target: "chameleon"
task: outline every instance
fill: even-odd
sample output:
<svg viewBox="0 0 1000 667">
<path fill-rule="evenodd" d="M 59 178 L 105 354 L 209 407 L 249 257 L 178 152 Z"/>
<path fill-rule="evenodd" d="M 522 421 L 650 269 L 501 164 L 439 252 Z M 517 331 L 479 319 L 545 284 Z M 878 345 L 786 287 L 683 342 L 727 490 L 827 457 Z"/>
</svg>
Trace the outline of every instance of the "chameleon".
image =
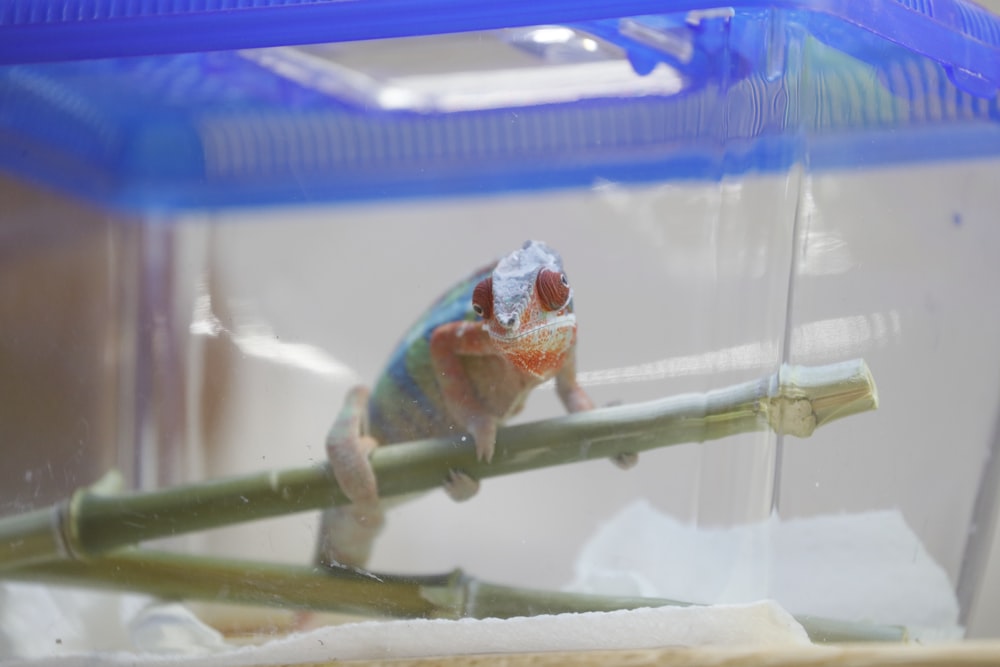
<svg viewBox="0 0 1000 667">
<path fill-rule="evenodd" d="M 559 254 L 541 241 L 527 241 L 522 247 L 474 273 L 443 294 L 407 332 L 394 351 L 372 390 L 360 385 L 351 389 L 328 435 L 325 448 L 335 478 L 351 504 L 324 510 L 315 560 L 326 566 L 363 567 L 385 518 L 369 456 L 376 447 L 418 439 L 470 433 L 479 460 L 489 461 L 493 456 L 498 426 L 521 411 L 531 390 L 554 377 L 558 395 L 569 413 L 592 409 L 595 405 L 577 381 L 575 352 L 577 333 L 572 291 Z M 452 470 L 442 484 L 455 501 L 467 500 L 478 492 L 478 482 L 461 471 Z M 615 461 L 625 469 L 635 463 L 635 455 L 624 455 Z"/>
</svg>

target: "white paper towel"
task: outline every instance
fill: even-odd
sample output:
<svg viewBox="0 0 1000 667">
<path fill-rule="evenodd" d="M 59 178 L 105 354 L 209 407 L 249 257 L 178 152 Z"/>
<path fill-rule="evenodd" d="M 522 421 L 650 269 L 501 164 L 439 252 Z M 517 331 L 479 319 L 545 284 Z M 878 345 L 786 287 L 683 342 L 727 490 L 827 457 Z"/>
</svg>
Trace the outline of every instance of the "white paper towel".
<svg viewBox="0 0 1000 667">
<path fill-rule="evenodd" d="M 809 644 L 804 628 L 776 604 L 767 601 L 744 605 L 681 608 L 673 607 L 505 619 L 423 620 L 367 622 L 328 627 L 277 639 L 255 647 L 236 647 L 202 644 L 205 630 L 197 620 L 175 609 L 156 613 L 155 622 L 166 625 L 155 635 L 172 637 L 166 646 L 157 642 L 138 653 L 135 646 L 123 646 L 117 651 L 96 652 L 76 650 L 42 659 L 5 661 L 5 666 L 58 667 L 77 664 L 84 655 L 89 664 L 114 665 L 170 665 L 174 667 L 246 667 L 254 665 L 287 664 L 350 659 L 402 658 L 462 654 L 638 648 L 673 646 L 735 646 L 758 647 Z M 189 651 L 178 652 L 177 639 L 190 632 L 195 642 Z M 165 648 L 167 653 L 153 652 Z"/>
<path fill-rule="evenodd" d="M 930 631 L 941 636 L 959 636 L 959 608 L 950 580 L 896 510 L 892 510 L 781 520 L 776 517 L 757 524 L 723 528 L 705 528 L 682 523 L 656 510 L 645 500 L 631 503 L 597 531 L 582 550 L 576 566 L 576 577 L 569 590 L 592 593 L 662 597 L 713 604 L 746 602 L 764 597 L 776 600 L 791 613 L 909 627 L 915 635 Z"/>
</svg>

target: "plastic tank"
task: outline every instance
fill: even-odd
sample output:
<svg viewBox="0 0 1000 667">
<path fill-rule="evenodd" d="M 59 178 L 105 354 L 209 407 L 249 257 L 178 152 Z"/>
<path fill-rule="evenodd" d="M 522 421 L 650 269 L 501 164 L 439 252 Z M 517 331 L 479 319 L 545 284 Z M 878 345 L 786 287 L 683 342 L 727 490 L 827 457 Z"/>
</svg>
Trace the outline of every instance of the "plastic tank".
<svg viewBox="0 0 1000 667">
<path fill-rule="evenodd" d="M 405 331 L 449 285 L 529 239 L 542 239 L 561 252 L 576 296 L 579 380 L 597 404 L 634 403 L 687 392 L 706 392 L 775 373 L 782 364 L 821 365 L 863 358 L 877 383 L 879 409 L 828 424 L 806 440 L 763 431 L 646 452 L 632 471 L 593 461 L 486 480 L 475 500 L 456 505 L 438 490 L 391 511 L 369 566 L 380 572 L 440 572 L 456 566 L 495 582 L 718 603 L 774 598 L 794 613 L 909 627 L 913 634 L 956 636 L 971 622 L 979 634 L 1000 635 L 1000 621 L 982 611 L 996 512 L 1000 346 L 996 211 L 1000 209 L 1000 20 L 967 2 L 735 3 L 721 10 L 698 3 L 526 3 L 278 2 L 0 2 L 0 438 L 7 443 L 0 507 L 7 516 L 50 505 L 116 467 L 130 488 L 145 489 L 325 461 L 324 438 L 350 386 L 374 383 Z M 174 539 L 173 548 L 283 562 L 309 563 L 316 532 L 315 511 Z M 533 393 L 518 423 L 562 415 L 555 393 L 545 385 Z"/>
</svg>

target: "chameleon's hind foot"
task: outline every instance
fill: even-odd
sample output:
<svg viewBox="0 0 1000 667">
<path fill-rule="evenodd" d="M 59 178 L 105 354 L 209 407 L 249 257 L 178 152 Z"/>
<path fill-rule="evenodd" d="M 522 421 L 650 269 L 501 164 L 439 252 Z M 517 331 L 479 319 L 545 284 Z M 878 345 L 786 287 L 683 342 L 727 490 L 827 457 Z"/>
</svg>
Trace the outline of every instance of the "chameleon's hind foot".
<svg viewBox="0 0 1000 667">
<path fill-rule="evenodd" d="M 338 484 L 348 498 L 355 503 L 373 503 L 378 501 L 377 482 L 369 458 L 378 443 L 367 434 L 367 406 L 369 394 L 367 387 L 359 386 L 350 390 L 346 398 L 345 403 L 327 437 L 326 448 L 328 459 Z"/>
<path fill-rule="evenodd" d="M 447 478 L 444 483 L 444 487 L 450 498 L 458 503 L 472 498 L 479 491 L 479 482 L 462 471 L 454 470 L 450 470 Z"/>
<path fill-rule="evenodd" d="M 367 560 L 374 541 L 384 521 L 378 495 L 377 481 L 368 457 L 379 443 L 367 434 L 367 416 L 369 392 L 366 387 L 361 386 L 350 389 L 343 406 L 327 437 L 326 444 L 327 455 L 334 477 L 351 504 L 326 510 L 323 514 L 315 559 L 318 564 L 362 567 Z"/>
</svg>

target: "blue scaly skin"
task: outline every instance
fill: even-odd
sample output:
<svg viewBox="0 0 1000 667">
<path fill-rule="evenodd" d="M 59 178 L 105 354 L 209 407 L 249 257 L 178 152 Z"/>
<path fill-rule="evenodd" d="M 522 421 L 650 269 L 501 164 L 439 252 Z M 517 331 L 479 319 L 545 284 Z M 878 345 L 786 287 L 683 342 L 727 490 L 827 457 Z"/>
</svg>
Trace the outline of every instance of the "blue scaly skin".
<svg viewBox="0 0 1000 667">
<path fill-rule="evenodd" d="M 476 316 L 472 308 L 472 292 L 477 284 L 492 273 L 495 262 L 468 277 L 439 298 L 410 329 L 390 356 L 387 366 L 378 378 L 368 402 L 369 433 L 378 442 L 383 445 L 419 439 L 451 435 L 456 431 L 463 432 L 464 428 L 453 419 L 448 411 L 437 380 L 430 354 L 431 333 L 440 326 L 454 322 L 475 321 Z"/>
</svg>

